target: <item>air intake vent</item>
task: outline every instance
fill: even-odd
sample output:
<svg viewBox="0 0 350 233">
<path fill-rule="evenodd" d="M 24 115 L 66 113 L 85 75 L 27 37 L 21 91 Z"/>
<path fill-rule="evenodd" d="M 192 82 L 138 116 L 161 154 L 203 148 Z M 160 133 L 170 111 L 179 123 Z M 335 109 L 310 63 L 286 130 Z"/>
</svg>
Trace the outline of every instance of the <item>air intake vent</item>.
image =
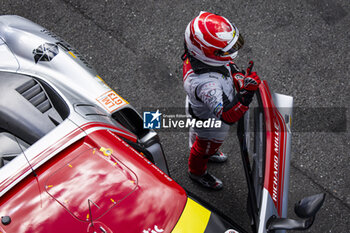
<svg viewBox="0 0 350 233">
<path fill-rule="evenodd" d="M 33 79 L 31 79 L 31 80 L 25 83 L 16 89 L 19 93 L 37 108 L 40 112 L 44 113 L 48 111 L 48 110 L 52 108 L 50 101 L 47 96 L 45 92 L 39 83 Z"/>
</svg>

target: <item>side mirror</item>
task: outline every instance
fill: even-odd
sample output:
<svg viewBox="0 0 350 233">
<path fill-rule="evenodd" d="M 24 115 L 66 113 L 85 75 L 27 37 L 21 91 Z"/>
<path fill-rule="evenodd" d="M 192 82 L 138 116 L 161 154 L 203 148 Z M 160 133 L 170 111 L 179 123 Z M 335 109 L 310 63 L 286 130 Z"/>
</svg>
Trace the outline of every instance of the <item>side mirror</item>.
<svg viewBox="0 0 350 233">
<path fill-rule="evenodd" d="M 314 219 L 314 218 L 305 219 L 301 219 L 297 220 L 285 218 L 278 218 L 274 216 L 270 218 L 267 223 L 267 232 L 271 233 L 276 231 L 277 230 L 305 230 L 311 227 L 313 223 Z"/>
<path fill-rule="evenodd" d="M 296 202 L 294 210 L 297 216 L 301 218 L 307 218 L 314 217 L 319 210 L 323 204 L 325 199 L 325 194 L 323 193 L 319 194 L 318 194 L 304 198 L 297 203 Z"/>
<path fill-rule="evenodd" d="M 314 221 L 316 213 L 317 213 L 323 204 L 325 199 L 325 194 L 323 193 L 304 198 L 295 204 L 295 211 L 296 215 L 303 219 L 297 220 L 290 219 L 284 218 L 277 218 L 274 216 L 270 217 L 266 224 L 266 228 L 268 232 L 274 232 L 277 230 L 305 230 L 311 227 Z"/>
</svg>

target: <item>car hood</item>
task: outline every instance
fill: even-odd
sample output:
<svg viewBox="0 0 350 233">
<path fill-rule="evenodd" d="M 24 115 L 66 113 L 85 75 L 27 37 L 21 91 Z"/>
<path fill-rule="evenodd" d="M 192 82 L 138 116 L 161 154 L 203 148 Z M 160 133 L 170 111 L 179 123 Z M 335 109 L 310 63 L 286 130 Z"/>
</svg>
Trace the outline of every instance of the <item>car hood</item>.
<svg viewBox="0 0 350 233">
<path fill-rule="evenodd" d="M 118 205 L 128 197 L 133 192 L 138 188 L 138 179 L 136 174 L 119 160 L 111 148 L 100 147 L 100 149 L 96 148 L 90 148 L 82 152 L 75 157 L 62 167 L 58 169 L 47 179 L 45 187 L 47 193 L 51 196 L 63 207 L 73 215 L 80 220 L 97 219 L 116 205 Z"/>
<path fill-rule="evenodd" d="M 12 222 L 8 225 L 0 227 L 1 232 L 105 232 L 146 232 L 150 229 L 156 229 L 170 232 L 177 222 L 184 208 L 187 198 L 185 191 L 169 177 L 159 169 L 112 132 L 105 130 L 99 130 L 92 133 L 67 147 L 59 154 L 36 170 L 37 177 L 29 176 L 17 185 L 0 199 L 0 216 L 11 216 Z"/>
</svg>

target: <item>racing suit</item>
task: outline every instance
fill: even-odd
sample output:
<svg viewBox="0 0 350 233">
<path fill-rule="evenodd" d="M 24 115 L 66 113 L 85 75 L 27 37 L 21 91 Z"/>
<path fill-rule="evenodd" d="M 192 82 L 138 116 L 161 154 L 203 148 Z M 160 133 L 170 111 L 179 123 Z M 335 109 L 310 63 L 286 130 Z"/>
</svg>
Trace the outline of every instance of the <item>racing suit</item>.
<svg viewBox="0 0 350 233">
<path fill-rule="evenodd" d="M 229 124 L 232 124 L 240 119 L 248 109 L 248 106 L 242 104 L 242 97 L 236 94 L 232 74 L 238 72 L 238 68 L 232 63 L 219 67 L 215 67 L 209 66 L 196 59 L 188 54 L 185 54 L 183 58 L 183 80 L 184 88 L 187 94 L 186 99 L 186 113 L 192 118 L 199 120 L 205 120 L 212 118 L 223 121 L 220 128 L 201 128 L 191 127 L 189 131 L 189 145 L 191 149 L 189 160 L 189 170 L 192 174 L 201 175 L 205 173 L 209 157 L 217 152 L 228 133 L 229 129 Z"/>
</svg>

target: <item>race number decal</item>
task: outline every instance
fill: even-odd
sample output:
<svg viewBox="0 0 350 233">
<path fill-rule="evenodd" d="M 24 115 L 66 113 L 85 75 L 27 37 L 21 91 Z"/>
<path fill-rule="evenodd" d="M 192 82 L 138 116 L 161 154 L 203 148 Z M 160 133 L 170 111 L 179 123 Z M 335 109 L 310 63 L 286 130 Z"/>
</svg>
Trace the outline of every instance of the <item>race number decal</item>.
<svg viewBox="0 0 350 233">
<path fill-rule="evenodd" d="M 115 92 L 112 90 L 105 93 L 96 99 L 103 107 L 111 113 L 121 107 L 129 103 L 122 98 Z"/>
</svg>

